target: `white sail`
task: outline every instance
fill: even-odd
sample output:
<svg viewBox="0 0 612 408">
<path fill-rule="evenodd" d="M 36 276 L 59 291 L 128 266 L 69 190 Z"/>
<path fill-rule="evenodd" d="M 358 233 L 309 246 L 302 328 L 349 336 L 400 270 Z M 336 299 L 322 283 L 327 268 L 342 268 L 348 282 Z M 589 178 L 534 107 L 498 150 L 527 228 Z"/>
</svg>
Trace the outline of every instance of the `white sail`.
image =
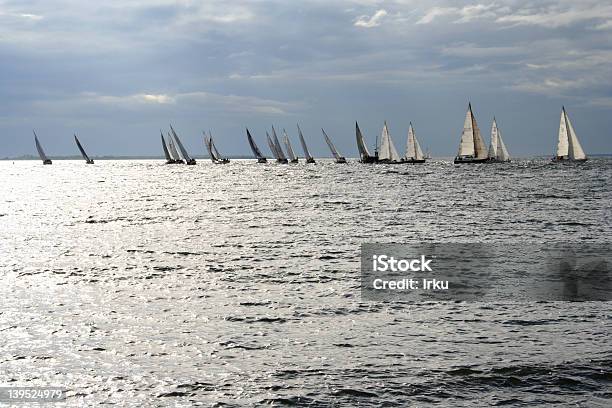
<svg viewBox="0 0 612 408">
<path fill-rule="evenodd" d="M 281 147 L 279 140 L 275 131 L 274 127 L 272 126 L 273 139 L 276 150 L 280 160 L 286 160 L 286 157 Z"/>
<path fill-rule="evenodd" d="M 44 151 L 39 141 L 35 132 L 34 131 L 35 143 L 40 159 L 44 162 L 49 161 L 49 160 Z"/>
<path fill-rule="evenodd" d="M 394 145 L 389 133 L 387 125 L 385 120 L 382 132 L 380 145 L 379 150 L 379 160 L 383 160 L 400 161 L 400 157 Z"/>
<path fill-rule="evenodd" d="M 366 145 L 365 140 L 359 127 L 357 121 L 356 124 L 356 139 L 361 160 L 362 159 L 363 160 L 368 158 L 371 157 Z"/>
<path fill-rule="evenodd" d="M 215 157 L 217 160 L 221 160 L 222 158 L 216 146 L 212 137 L 211 135 L 209 139 L 211 146 L 211 148 L 214 153 Z"/>
<path fill-rule="evenodd" d="M 177 161 L 182 160 L 177 150 L 173 141 L 172 135 L 171 135 L 169 131 L 167 135 L 168 137 L 167 141 L 168 143 L 168 147 L 173 160 Z"/>
<path fill-rule="evenodd" d="M 409 160 L 423 160 L 424 156 L 421 148 L 416 136 L 412 123 L 410 123 L 408 134 L 407 145 L 406 149 L 405 158 Z"/>
<path fill-rule="evenodd" d="M 566 117 L 566 113 L 564 108 L 562 108 L 558 136 L 557 154 L 555 155 L 558 157 L 565 157 L 569 156 L 569 144 L 568 129 Z"/>
<path fill-rule="evenodd" d="M 473 125 L 472 115 L 471 104 L 470 104 L 465 118 L 463 131 L 461 136 L 461 140 L 458 153 L 458 156 L 475 156 L 474 132 Z"/>
<path fill-rule="evenodd" d="M 297 125 L 299 136 L 300 142 L 303 149 L 303 150 L 306 160 L 310 160 L 313 158 L 309 152 L 301 130 L 298 123 L 298 125 Z"/>
<path fill-rule="evenodd" d="M 488 153 L 488 157 L 491 159 L 498 159 L 499 151 L 499 142 L 498 144 L 499 136 L 499 131 L 497 126 L 496 119 L 494 118 L 491 131 L 491 138 L 490 145 Z"/>
<path fill-rule="evenodd" d="M 566 111 L 565 116 L 567 122 L 568 136 L 568 150 L 570 159 L 577 160 L 582 160 L 586 159 L 586 155 L 578 139 L 572 124 Z"/>
<path fill-rule="evenodd" d="M 321 129 L 323 133 L 324 137 L 325 140 L 332 153 L 332 154 L 336 160 L 338 160 L 342 159 L 342 157 L 324 130 L 325 129 Z"/>
<path fill-rule="evenodd" d="M 275 145 L 267 131 L 266 132 L 267 142 L 272 153 L 272 154 L 276 160 L 280 160 L 280 157 L 277 150 Z"/>
<path fill-rule="evenodd" d="M 287 151 L 288 159 L 293 162 L 296 158 L 296 156 L 293 150 L 288 136 L 285 129 L 283 129 L 283 135 L 284 143 Z"/>
<path fill-rule="evenodd" d="M 501 130 L 498 129 L 498 138 L 497 159 L 501 161 L 510 161 L 510 156 L 504 142 L 502 138 Z"/>
<path fill-rule="evenodd" d="M 487 159 L 487 149 L 486 145 L 476 121 L 475 117 L 472 112 L 473 127 L 474 131 L 474 139 L 475 157 L 479 159 Z"/>
</svg>

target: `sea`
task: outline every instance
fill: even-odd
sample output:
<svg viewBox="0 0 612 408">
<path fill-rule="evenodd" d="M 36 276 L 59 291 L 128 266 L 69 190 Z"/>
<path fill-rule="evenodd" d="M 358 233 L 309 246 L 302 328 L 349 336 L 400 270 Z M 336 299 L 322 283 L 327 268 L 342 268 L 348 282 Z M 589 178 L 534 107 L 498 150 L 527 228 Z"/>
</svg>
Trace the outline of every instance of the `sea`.
<svg viewBox="0 0 612 408">
<path fill-rule="evenodd" d="M 362 299 L 360 291 L 360 248 L 363 243 L 519 243 L 541 245 L 548 242 L 609 243 L 612 237 L 612 158 L 595 158 L 581 164 L 557 164 L 537 158 L 492 165 L 453 165 L 451 161 L 434 159 L 423 165 L 364 165 L 353 160 L 344 166 L 322 159 L 315 165 L 256 164 L 253 160 L 235 160 L 223 166 L 200 160 L 196 166 L 164 165 L 162 160 L 97 160 L 95 166 L 65 159 L 44 167 L 40 161 L 0 161 L 0 387 L 59 387 L 66 390 L 66 399 L 50 406 L 196 406 L 429 407 L 509 406 L 514 407 L 612 407 L 612 307 L 610 302 L 552 302 L 540 301 L 434 302 L 374 301 Z"/>
</svg>

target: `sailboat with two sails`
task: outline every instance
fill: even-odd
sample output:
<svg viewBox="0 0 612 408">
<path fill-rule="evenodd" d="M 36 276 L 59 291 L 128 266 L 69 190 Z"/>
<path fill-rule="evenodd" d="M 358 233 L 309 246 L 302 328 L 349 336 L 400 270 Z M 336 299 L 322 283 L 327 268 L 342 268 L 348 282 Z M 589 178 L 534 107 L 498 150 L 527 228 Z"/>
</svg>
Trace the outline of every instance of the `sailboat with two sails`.
<svg viewBox="0 0 612 408">
<path fill-rule="evenodd" d="M 501 131 L 498 126 L 494 116 L 491 133 L 491 140 L 489 149 L 488 154 L 488 162 L 493 163 L 511 162 L 510 156 L 504 142 L 502 138 Z"/>
<path fill-rule="evenodd" d="M 359 127 L 358 122 L 355 122 L 356 136 L 356 140 L 359 153 L 360 157 L 360 163 L 376 163 L 378 160 L 376 155 L 371 155 L 366 145 L 364 137 Z"/>
<path fill-rule="evenodd" d="M 387 123 L 385 120 L 382 132 L 379 145 L 376 153 L 377 163 L 388 164 L 396 164 L 401 162 L 402 160 L 399 155 L 391 137 L 388 128 Z"/>
<path fill-rule="evenodd" d="M 34 135 L 35 143 L 40 159 L 42 160 L 44 165 L 50 165 L 52 164 L 52 160 L 47 157 L 39 141 L 35 132 L 36 131 L 33 131 Z"/>
<path fill-rule="evenodd" d="M 312 164 L 316 163 L 314 158 L 313 157 L 310 153 L 307 146 L 303 135 L 301 130 L 299 126 L 299 124 L 297 124 L 298 132 L 301 145 L 305 156 L 306 162 L 308 164 Z"/>
<path fill-rule="evenodd" d="M 571 122 L 564 107 L 562 109 L 558 136 L 557 150 L 553 161 L 561 162 L 566 161 L 583 162 L 588 160 L 588 159 L 581 145 Z"/>
<path fill-rule="evenodd" d="M 273 137 L 270 137 L 269 133 L 266 131 L 267 142 L 272 154 L 276 160 L 280 164 L 287 164 L 288 161 L 282 150 L 281 146 L 275 131 L 274 127 L 272 127 Z"/>
<path fill-rule="evenodd" d="M 86 162 L 86 164 L 94 164 L 94 163 L 93 159 L 89 158 L 79 140 L 76 134 L 74 134 L 74 138 L 78 148 L 83 158 Z"/>
<path fill-rule="evenodd" d="M 258 163 L 267 163 L 267 159 L 261 152 L 259 148 L 256 144 L 248 128 L 246 128 L 247 138 L 251 149 Z"/>
<path fill-rule="evenodd" d="M 331 151 L 336 163 L 339 164 L 343 164 L 347 163 L 346 158 L 340 154 L 331 140 L 322 127 L 322 132 L 325 140 L 327 144 Z"/>
<path fill-rule="evenodd" d="M 212 134 L 209 130 L 209 137 L 203 131 L 204 138 L 204 142 L 207 148 L 210 157 L 213 163 L 218 164 L 226 164 L 230 162 L 229 158 L 222 157 L 218 151 L 215 145 L 212 136 Z"/>
<path fill-rule="evenodd" d="M 466 115 L 458 153 L 454 160 L 454 164 L 479 163 L 487 162 L 489 159 L 487 150 L 479 128 L 472 110 L 471 104 L 470 102 Z"/>
<path fill-rule="evenodd" d="M 185 160 L 185 164 L 190 165 L 194 165 L 196 164 L 196 160 L 190 156 L 186 150 L 177 134 L 173 128 L 170 124 L 170 129 L 176 143 L 180 150 L 184 160 Z"/>
<path fill-rule="evenodd" d="M 406 150 L 404 158 L 402 159 L 402 163 L 413 164 L 420 164 L 425 163 L 426 158 L 423 154 L 421 147 L 416 137 L 416 134 L 413 127 L 412 122 L 410 122 L 408 133 Z"/>
</svg>

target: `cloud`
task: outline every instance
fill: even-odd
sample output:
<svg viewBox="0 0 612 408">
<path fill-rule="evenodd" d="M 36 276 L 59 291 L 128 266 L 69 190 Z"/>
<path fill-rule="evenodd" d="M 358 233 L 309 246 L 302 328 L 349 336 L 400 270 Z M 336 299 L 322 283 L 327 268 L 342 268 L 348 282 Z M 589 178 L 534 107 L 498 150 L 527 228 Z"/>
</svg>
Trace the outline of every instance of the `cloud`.
<svg viewBox="0 0 612 408">
<path fill-rule="evenodd" d="M 433 7 L 427 11 L 423 17 L 416 22 L 416 24 L 427 24 L 431 23 L 438 17 L 456 14 L 459 9 L 452 7 Z"/>
<path fill-rule="evenodd" d="M 354 26 L 359 27 L 367 28 L 371 28 L 379 26 L 383 18 L 388 14 L 386 10 L 382 9 L 376 11 L 374 15 L 370 16 L 365 15 L 361 16 L 355 21 Z"/>
</svg>

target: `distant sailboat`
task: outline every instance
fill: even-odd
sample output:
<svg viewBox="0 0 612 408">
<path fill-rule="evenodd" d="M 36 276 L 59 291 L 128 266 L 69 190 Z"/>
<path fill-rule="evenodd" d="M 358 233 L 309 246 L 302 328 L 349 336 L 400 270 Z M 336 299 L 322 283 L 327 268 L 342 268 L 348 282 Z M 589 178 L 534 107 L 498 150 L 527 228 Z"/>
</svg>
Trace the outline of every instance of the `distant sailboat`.
<svg viewBox="0 0 612 408">
<path fill-rule="evenodd" d="M 286 164 L 289 162 L 288 161 L 281 147 L 279 140 L 275 131 L 274 127 L 272 125 L 273 141 L 274 145 L 277 156 L 277 162 L 278 162 L 282 164 Z"/>
<path fill-rule="evenodd" d="M 221 156 L 216 147 L 213 140 L 211 132 L 209 132 L 208 138 L 204 133 L 204 137 L 205 143 L 212 161 L 216 164 L 225 164 L 230 162 L 230 160 Z"/>
<path fill-rule="evenodd" d="M 370 155 L 368 150 L 363 136 L 361 132 L 357 122 L 356 123 L 356 139 L 359 152 L 360 156 L 360 163 L 375 163 L 378 157 Z"/>
<path fill-rule="evenodd" d="M 306 163 L 309 164 L 314 164 L 315 162 L 314 158 L 310 154 L 301 130 L 298 123 L 297 127 L 299 135 L 300 142 L 305 155 Z"/>
<path fill-rule="evenodd" d="M 407 143 L 405 155 L 403 162 L 412 164 L 423 163 L 425 162 L 425 156 L 424 156 L 421 148 L 416 136 L 412 123 L 410 122 L 407 140 Z"/>
<path fill-rule="evenodd" d="M 48 158 L 45 153 L 39 141 L 35 132 L 33 130 L 35 140 L 35 144 L 41 160 L 42 160 L 44 165 L 51 165 L 52 163 L 51 159 Z"/>
<path fill-rule="evenodd" d="M 288 157 L 289 162 L 292 163 L 297 163 L 300 161 L 299 160 L 295 154 L 292 147 L 288 136 L 285 129 L 283 129 L 283 139 L 286 149 Z"/>
<path fill-rule="evenodd" d="M 176 164 L 175 160 L 171 157 L 166 141 L 163 135 L 163 133 L 160 129 L 160 132 L 161 140 L 165 158 L 166 160 L 166 164 Z"/>
<path fill-rule="evenodd" d="M 389 133 L 386 121 L 385 120 L 382 132 L 380 143 L 378 150 L 378 163 L 400 163 L 401 159 L 394 145 Z"/>
<path fill-rule="evenodd" d="M 167 138 L 168 148 L 172 157 L 173 162 L 171 163 L 174 164 L 184 164 L 184 162 L 181 158 L 177 150 L 173 141 L 173 137 L 171 133 L 169 131 L 167 134 Z"/>
<path fill-rule="evenodd" d="M 248 128 L 246 128 L 247 138 L 251 149 L 259 164 L 260 163 L 267 163 L 267 159 L 263 156 L 260 150 L 257 145 L 256 145 Z"/>
<path fill-rule="evenodd" d="M 76 135 L 77 134 L 74 134 L 74 138 L 77 145 L 82 155 L 86 162 L 86 164 L 94 164 L 94 161 L 88 157 L 88 156 L 85 151 Z"/>
<path fill-rule="evenodd" d="M 186 164 L 189 165 L 193 165 L 197 164 L 195 159 L 190 157 L 172 126 L 170 124 L 170 128 L 175 140 L 184 159 Z"/>
<path fill-rule="evenodd" d="M 587 157 L 582 148 L 569 117 L 566 112 L 564 106 L 562 109 L 559 130 L 556 157 L 552 160 L 557 161 L 586 161 Z"/>
<path fill-rule="evenodd" d="M 334 145 L 331 140 L 323 129 L 321 129 L 323 133 L 326 142 L 331 151 L 333 156 L 334 156 L 336 163 L 341 164 L 347 163 L 346 158 L 339 153 Z"/>
<path fill-rule="evenodd" d="M 488 153 L 483 139 L 472 111 L 471 103 L 470 102 L 466 116 L 458 153 L 454 160 L 454 164 L 467 163 L 481 163 L 488 160 Z"/>
<path fill-rule="evenodd" d="M 491 141 L 488 153 L 489 162 L 510 162 L 510 157 L 504 142 L 501 135 L 501 130 L 499 129 L 495 117 L 492 124 L 491 137 Z"/>
</svg>

